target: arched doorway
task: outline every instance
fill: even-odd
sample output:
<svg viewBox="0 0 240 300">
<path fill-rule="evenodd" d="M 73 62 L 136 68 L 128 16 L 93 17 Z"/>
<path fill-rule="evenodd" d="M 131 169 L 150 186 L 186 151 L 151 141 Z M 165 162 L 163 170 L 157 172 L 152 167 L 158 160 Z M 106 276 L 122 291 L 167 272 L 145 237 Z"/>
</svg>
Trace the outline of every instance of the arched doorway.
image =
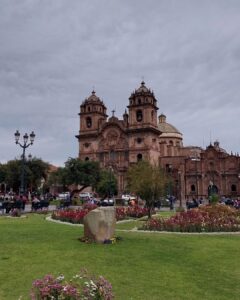
<svg viewBox="0 0 240 300">
<path fill-rule="evenodd" d="M 218 194 L 219 192 L 218 187 L 214 184 L 210 185 L 208 187 L 208 196 L 215 195 L 213 194 Z"/>
</svg>

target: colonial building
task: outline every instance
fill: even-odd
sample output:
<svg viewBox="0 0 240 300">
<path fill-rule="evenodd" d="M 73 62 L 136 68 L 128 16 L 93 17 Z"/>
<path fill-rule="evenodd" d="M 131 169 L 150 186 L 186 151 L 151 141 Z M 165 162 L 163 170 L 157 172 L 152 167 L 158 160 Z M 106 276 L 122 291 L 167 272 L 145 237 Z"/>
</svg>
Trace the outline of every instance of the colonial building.
<svg viewBox="0 0 240 300">
<path fill-rule="evenodd" d="M 143 81 L 139 88 L 134 91 L 130 96 L 128 105 L 121 120 L 117 118 L 112 110 L 112 116 L 108 118 L 106 106 L 100 98 L 96 95 L 95 91 L 86 99 L 80 104 L 80 126 L 79 135 L 75 136 L 79 139 L 79 158 L 82 160 L 90 160 L 99 161 L 102 167 L 113 171 L 118 180 L 119 193 L 122 193 L 126 187 L 126 173 L 130 165 L 136 163 L 140 160 L 147 160 L 153 163 L 161 165 L 172 176 L 175 183 L 170 192 L 176 196 L 181 200 L 196 197 L 207 197 L 212 193 L 216 193 L 227 196 L 240 196 L 240 159 L 238 155 L 229 154 L 219 147 L 219 143 L 215 142 L 204 150 L 197 146 L 185 147 L 183 144 L 183 136 L 174 126 L 166 122 L 166 116 L 162 114 L 158 115 L 158 110 L 157 101 L 153 92 L 145 86 Z"/>
</svg>

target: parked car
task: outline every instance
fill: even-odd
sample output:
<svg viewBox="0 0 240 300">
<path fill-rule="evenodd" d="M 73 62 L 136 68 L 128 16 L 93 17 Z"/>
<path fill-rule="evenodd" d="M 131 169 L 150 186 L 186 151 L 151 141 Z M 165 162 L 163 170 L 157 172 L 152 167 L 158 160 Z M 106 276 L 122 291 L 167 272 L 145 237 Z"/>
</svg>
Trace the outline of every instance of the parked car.
<svg viewBox="0 0 240 300">
<path fill-rule="evenodd" d="M 88 197 L 88 199 L 92 197 L 92 194 L 88 192 L 83 192 L 79 194 L 79 197 L 85 199 L 87 199 Z"/>
<path fill-rule="evenodd" d="M 114 206 L 114 199 L 105 199 L 100 202 L 100 206 Z"/>
<path fill-rule="evenodd" d="M 123 204 L 128 205 L 130 201 L 136 201 L 136 197 L 129 194 L 123 194 L 122 196 L 122 200 L 123 199 L 125 203 Z"/>
<path fill-rule="evenodd" d="M 58 198 L 62 200 L 66 200 L 66 199 L 70 198 L 70 192 L 63 192 L 65 193 L 60 193 L 58 196 Z"/>
</svg>

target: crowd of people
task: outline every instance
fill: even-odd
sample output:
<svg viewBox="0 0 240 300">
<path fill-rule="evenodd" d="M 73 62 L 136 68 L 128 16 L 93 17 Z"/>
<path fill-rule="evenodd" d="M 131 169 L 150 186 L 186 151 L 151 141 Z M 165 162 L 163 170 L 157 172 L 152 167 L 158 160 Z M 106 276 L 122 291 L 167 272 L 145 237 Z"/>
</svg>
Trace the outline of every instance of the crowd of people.
<svg viewBox="0 0 240 300">
<path fill-rule="evenodd" d="M 9 194 L 5 194 L 0 196 L 0 210 L 4 213 L 8 214 L 15 209 L 24 210 L 25 210 L 25 206 L 27 202 L 27 197 L 22 195 Z"/>
<path fill-rule="evenodd" d="M 15 210 L 24 211 L 26 204 L 31 204 L 31 211 L 36 211 L 40 210 L 47 209 L 51 200 L 59 197 L 50 194 L 40 195 L 34 193 L 26 195 L 20 195 L 13 193 L 8 193 L 4 194 L 0 194 L 0 214 L 10 214 Z M 154 207 L 159 210 L 163 206 L 168 206 L 170 210 L 174 210 L 177 199 L 174 196 L 168 195 L 164 201 L 160 200 L 154 202 Z M 186 199 L 186 207 L 189 211 L 189 209 L 196 208 L 204 204 L 210 204 L 210 199 L 196 198 L 193 197 L 192 199 Z M 115 204 L 112 199 L 103 200 L 101 201 L 95 197 L 91 196 L 91 197 L 80 198 L 84 201 L 82 202 L 94 204 L 101 206 L 111 206 Z M 240 200 L 226 197 L 221 197 L 218 202 L 219 204 L 224 205 L 228 205 L 240 210 Z M 70 196 L 70 193 L 66 193 L 66 197 L 60 199 L 60 204 L 58 208 L 67 208 L 72 205 L 72 200 Z M 127 205 L 131 206 L 135 206 L 138 202 L 133 199 L 128 199 Z"/>
<path fill-rule="evenodd" d="M 49 204 L 49 199 L 46 197 L 40 196 L 35 194 L 29 195 L 20 195 L 13 193 L 8 193 L 4 194 L 0 194 L 0 212 L 3 214 L 11 214 L 14 210 L 18 209 L 20 211 L 25 211 L 25 208 L 26 204 L 31 204 L 31 210 L 34 211 L 45 208 L 48 208 Z"/>
<path fill-rule="evenodd" d="M 209 199 L 205 199 L 205 200 L 202 198 L 196 199 L 194 198 L 190 200 L 186 200 L 186 205 L 187 209 L 195 208 L 200 206 L 201 205 L 206 204 L 210 204 L 211 202 L 211 200 Z M 238 199 L 234 199 L 222 196 L 218 201 L 219 204 L 224 205 L 228 205 L 233 207 L 237 209 L 240 209 L 240 200 Z"/>
<path fill-rule="evenodd" d="M 234 199 L 226 197 L 223 196 L 219 201 L 220 204 L 227 205 L 234 207 L 237 209 L 240 209 L 240 199 Z"/>
</svg>

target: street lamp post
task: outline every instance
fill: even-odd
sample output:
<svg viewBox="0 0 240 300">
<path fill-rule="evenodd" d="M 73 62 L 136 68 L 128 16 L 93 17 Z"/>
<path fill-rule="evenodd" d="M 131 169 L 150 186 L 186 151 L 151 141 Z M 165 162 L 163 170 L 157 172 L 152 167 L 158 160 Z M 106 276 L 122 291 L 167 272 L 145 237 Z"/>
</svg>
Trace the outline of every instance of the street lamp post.
<svg viewBox="0 0 240 300">
<path fill-rule="evenodd" d="M 28 137 L 28 135 L 26 132 L 24 136 L 23 137 L 23 141 L 22 145 L 19 141 L 20 137 L 20 134 L 18 130 L 17 130 L 14 135 L 15 135 L 15 140 L 16 144 L 17 144 L 23 149 L 23 153 L 21 157 L 22 159 L 21 164 L 21 168 L 20 185 L 20 194 L 24 194 L 25 192 L 24 173 L 25 155 L 26 148 L 28 148 L 31 144 L 32 146 L 35 138 L 35 133 L 32 131 Z M 28 139 L 30 139 L 30 141 L 28 144 Z"/>
<path fill-rule="evenodd" d="M 112 193 L 112 173 L 113 169 L 111 165 L 109 168 L 109 186 L 108 197 L 110 200 Z"/>
</svg>

